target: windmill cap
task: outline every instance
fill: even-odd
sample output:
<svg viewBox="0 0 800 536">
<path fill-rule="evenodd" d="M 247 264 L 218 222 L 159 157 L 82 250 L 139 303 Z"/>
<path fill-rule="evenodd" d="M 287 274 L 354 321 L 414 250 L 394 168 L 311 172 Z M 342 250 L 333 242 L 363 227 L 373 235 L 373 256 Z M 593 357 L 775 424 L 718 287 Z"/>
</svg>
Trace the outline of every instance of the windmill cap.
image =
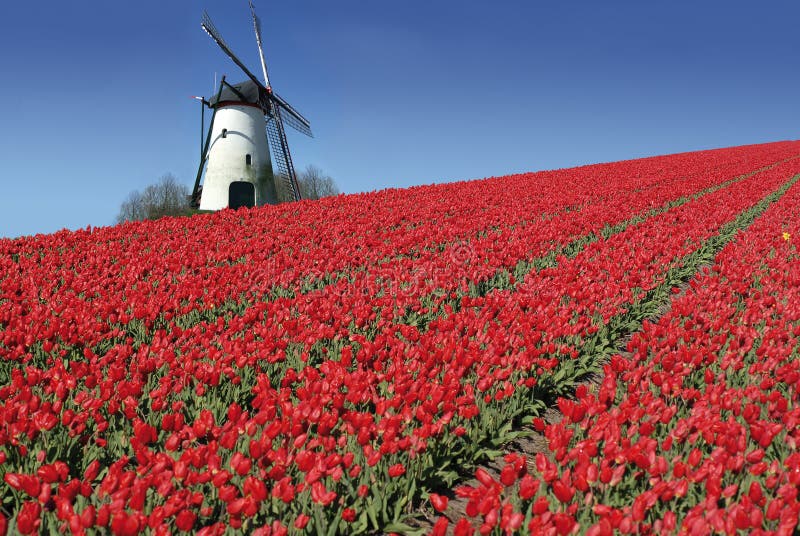
<svg viewBox="0 0 800 536">
<path fill-rule="evenodd" d="M 224 86 L 218 98 L 215 93 L 209 101 L 209 105 L 212 107 L 216 106 L 218 102 L 225 103 L 240 102 L 253 105 L 258 105 L 260 88 L 253 80 L 248 80 L 237 84 L 231 84 L 236 90 L 234 92 L 229 86 Z M 236 91 L 241 94 L 241 96 L 236 93 Z"/>
</svg>

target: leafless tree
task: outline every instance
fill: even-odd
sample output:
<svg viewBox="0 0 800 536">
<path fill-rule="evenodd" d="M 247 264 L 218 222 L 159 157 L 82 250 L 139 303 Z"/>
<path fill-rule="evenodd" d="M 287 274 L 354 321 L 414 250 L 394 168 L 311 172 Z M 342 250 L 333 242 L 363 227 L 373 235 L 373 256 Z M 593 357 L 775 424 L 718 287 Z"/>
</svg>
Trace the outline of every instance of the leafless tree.
<svg viewBox="0 0 800 536">
<path fill-rule="evenodd" d="M 335 196 L 340 193 L 335 181 L 330 176 L 325 174 L 321 169 L 313 165 L 308 165 L 298 176 L 298 182 L 300 189 L 301 195 L 303 199 L 319 199 L 323 197 Z"/>
<path fill-rule="evenodd" d="M 125 221 L 139 221 L 146 218 L 141 192 L 137 190 L 131 192 L 126 200 L 122 203 L 116 222 L 121 223 Z"/>
<path fill-rule="evenodd" d="M 117 218 L 118 222 L 131 221 L 138 221 L 146 219 L 155 219 L 165 216 L 185 215 L 189 213 L 189 193 L 186 185 L 179 183 L 173 174 L 168 173 L 161 177 L 157 183 L 147 186 L 143 192 L 133 191 L 122 204 Z"/>
</svg>

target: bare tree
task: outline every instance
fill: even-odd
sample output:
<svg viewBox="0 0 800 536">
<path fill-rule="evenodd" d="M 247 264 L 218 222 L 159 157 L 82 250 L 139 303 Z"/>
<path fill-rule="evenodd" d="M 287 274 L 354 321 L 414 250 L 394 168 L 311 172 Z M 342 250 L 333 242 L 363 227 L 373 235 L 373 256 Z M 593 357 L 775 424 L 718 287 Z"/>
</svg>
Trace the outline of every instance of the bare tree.
<svg viewBox="0 0 800 536">
<path fill-rule="evenodd" d="M 185 215 L 189 213 L 189 194 L 187 186 L 178 182 L 174 175 L 169 173 L 162 176 L 157 183 L 147 186 L 143 192 L 133 191 L 122 204 L 117 218 L 118 222 L 131 221 L 138 221 L 146 219 L 155 219 L 165 216 Z"/>
<path fill-rule="evenodd" d="M 308 165 L 298 176 L 298 182 L 302 198 L 305 199 L 319 199 L 323 197 L 335 196 L 340 193 L 335 181 L 330 176 L 325 174 L 321 169 L 313 165 Z"/>
<path fill-rule="evenodd" d="M 126 200 L 122 204 L 116 222 L 121 223 L 125 221 L 139 221 L 146 218 L 141 192 L 137 190 L 131 192 Z"/>
</svg>

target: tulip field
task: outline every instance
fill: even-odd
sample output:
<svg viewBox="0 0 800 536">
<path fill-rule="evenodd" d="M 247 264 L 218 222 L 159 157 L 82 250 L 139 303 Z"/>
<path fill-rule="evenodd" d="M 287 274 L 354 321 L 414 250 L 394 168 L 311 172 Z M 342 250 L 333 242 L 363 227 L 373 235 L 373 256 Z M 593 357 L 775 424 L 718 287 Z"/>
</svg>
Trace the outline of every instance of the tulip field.
<svg viewBox="0 0 800 536">
<path fill-rule="evenodd" d="M 800 142 L 777 142 L 287 204 L 0 240 L 0 533 L 150 534 L 489 534 L 796 533 L 800 516 L 800 234 Z M 532 455 L 509 450 L 514 440 L 542 436 L 546 446 Z"/>
</svg>

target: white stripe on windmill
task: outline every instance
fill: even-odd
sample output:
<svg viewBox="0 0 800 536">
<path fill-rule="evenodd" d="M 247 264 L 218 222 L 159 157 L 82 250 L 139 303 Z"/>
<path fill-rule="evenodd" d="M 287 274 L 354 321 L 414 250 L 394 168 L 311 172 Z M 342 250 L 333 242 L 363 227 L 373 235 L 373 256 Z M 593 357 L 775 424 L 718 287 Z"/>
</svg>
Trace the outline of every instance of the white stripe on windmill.
<svg viewBox="0 0 800 536">
<path fill-rule="evenodd" d="M 203 13 L 201 26 L 229 58 L 243 71 L 249 80 L 235 84 L 228 83 L 223 75 L 215 96 L 209 99 L 198 98 L 201 102 L 201 158 L 192 195 L 192 205 L 203 210 L 215 210 L 278 203 L 277 184 L 282 183 L 294 200 L 300 200 L 300 193 L 284 129 L 284 123 L 311 137 L 310 122 L 272 90 L 262 47 L 260 23 L 251 0 L 249 2 L 264 79 L 263 84 L 228 47 L 206 12 Z M 204 142 L 202 136 L 205 132 L 204 111 L 206 106 L 214 110 Z M 202 186 L 200 182 L 204 168 L 207 168 Z M 273 156 L 270 162 L 270 147 Z"/>
</svg>

